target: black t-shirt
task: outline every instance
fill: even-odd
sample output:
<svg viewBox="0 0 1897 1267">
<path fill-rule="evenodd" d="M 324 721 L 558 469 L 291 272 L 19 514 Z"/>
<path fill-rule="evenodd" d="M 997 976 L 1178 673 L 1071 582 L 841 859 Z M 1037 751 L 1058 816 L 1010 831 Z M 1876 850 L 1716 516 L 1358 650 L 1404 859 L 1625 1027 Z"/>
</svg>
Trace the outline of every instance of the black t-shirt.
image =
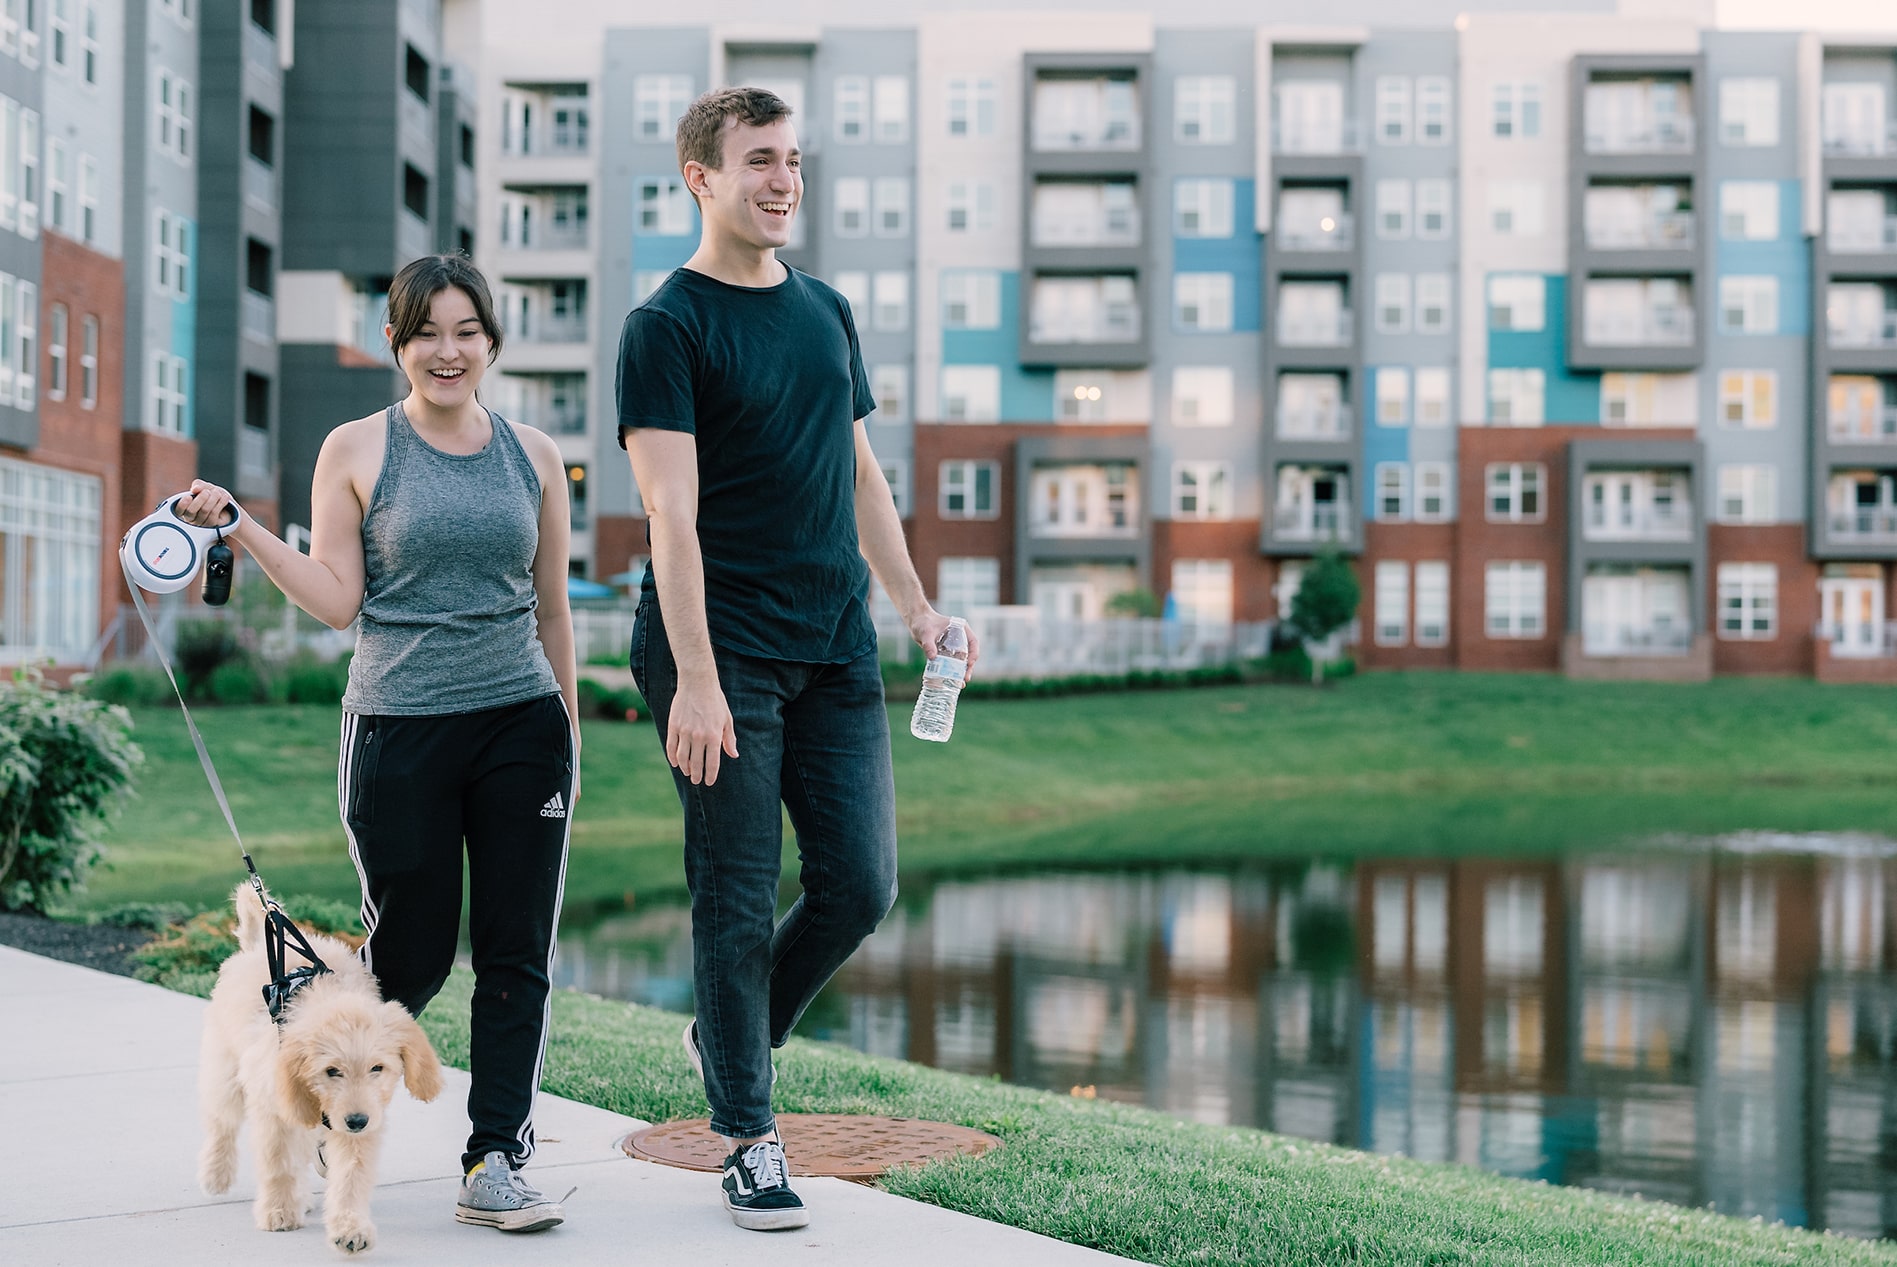
<svg viewBox="0 0 1897 1267">
<path fill-rule="evenodd" d="M 621 447 L 628 428 L 647 427 L 695 435 L 699 470 L 698 536 L 704 565 L 706 615 L 713 644 L 745 655 L 810 663 L 846 663 L 873 647 L 876 635 L 868 613 L 869 571 L 860 550 L 855 507 L 855 422 L 875 408 L 848 303 L 836 290 L 793 268 L 783 282 L 770 288 L 741 288 L 680 267 L 631 313 L 623 325 L 616 389 Z M 642 596 L 655 594 L 650 565 L 642 580 Z"/>
</svg>

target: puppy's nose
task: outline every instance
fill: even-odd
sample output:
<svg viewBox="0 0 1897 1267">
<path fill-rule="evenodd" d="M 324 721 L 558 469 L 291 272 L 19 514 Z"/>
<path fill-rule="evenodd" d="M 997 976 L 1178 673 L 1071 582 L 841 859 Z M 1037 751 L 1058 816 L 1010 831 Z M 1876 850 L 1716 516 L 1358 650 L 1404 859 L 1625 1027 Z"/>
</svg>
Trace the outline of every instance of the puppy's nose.
<svg viewBox="0 0 1897 1267">
<path fill-rule="evenodd" d="M 359 1132 L 366 1128 L 369 1122 L 367 1114 L 350 1114 L 345 1119 L 345 1125 L 350 1132 Z"/>
</svg>

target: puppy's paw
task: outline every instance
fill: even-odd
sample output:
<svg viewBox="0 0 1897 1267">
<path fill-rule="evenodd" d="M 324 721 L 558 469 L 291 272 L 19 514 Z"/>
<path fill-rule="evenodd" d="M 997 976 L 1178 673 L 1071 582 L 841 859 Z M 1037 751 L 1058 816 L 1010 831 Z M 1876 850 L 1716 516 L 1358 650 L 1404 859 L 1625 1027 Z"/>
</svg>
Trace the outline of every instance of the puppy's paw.
<svg viewBox="0 0 1897 1267">
<path fill-rule="evenodd" d="M 367 1251 L 372 1248 L 376 1229 L 372 1222 L 364 1221 L 344 1221 L 333 1224 L 327 1229 L 332 1243 L 340 1251 L 347 1254 L 354 1254 Z"/>
<path fill-rule="evenodd" d="M 299 1203 L 277 1205 L 259 1202 L 256 1207 L 256 1223 L 260 1230 L 276 1232 L 297 1230 L 304 1225 L 304 1213 Z"/>
</svg>

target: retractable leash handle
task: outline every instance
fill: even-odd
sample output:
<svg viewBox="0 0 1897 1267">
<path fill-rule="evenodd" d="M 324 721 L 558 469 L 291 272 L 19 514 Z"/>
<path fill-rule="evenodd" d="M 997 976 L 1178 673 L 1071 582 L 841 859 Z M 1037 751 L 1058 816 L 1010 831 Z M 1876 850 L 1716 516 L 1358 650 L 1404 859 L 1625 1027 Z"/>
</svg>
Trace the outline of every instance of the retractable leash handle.
<svg viewBox="0 0 1897 1267">
<path fill-rule="evenodd" d="M 149 516 L 130 527 L 121 542 L 120 557 L 131 585 L 153 593 L 173 593 L 186 587 L 202 567 L 206 574 L 204 599 L 212 605 L 222 605 L 230 595 L 233 554 L 222 538 L 239 526 L 244 515 L 234 502 L 225 507 L 228 517 L 225 523 L 208 527 L 191 523 L 177 514 L 176 504 L 189 493 L 168 497 Z"/>
</svg>

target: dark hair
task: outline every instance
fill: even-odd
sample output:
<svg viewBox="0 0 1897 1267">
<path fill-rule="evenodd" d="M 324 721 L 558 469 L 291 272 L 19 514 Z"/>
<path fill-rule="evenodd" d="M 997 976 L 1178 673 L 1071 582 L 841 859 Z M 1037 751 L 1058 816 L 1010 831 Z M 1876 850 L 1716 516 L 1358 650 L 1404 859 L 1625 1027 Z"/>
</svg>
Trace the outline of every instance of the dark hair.
<svg viewBox="0 0 1897 1267">
<path fill-rule="evenodd" d="M 475 315 L 491 344 L 489 362 L 491 366 L 500 353 L 503 338 L 486 278 L 464 254 L 438 254 L 417 258 L 403 267 L 390 283 L 387 308 L 390 347 L 398 358 L 403 347 L 418 336 L 423 326 L 430 321 L 432 299 L 446 289 L 460 289 L 473 304 Z"/>
<path fill-rule="evenodd" d="M 701 95 L 690 104 L 676 126 L 677 157 L 681 172 L 687 162 L 695 161 L 712 170 L 721 170 L 722 149 L 727 121 L 732 120 L 747 126 L 766 126 L 791 116 L 791 107 L 773 92 L 758 87 L 736 87 L 712 90 Z"/>
</svg>

